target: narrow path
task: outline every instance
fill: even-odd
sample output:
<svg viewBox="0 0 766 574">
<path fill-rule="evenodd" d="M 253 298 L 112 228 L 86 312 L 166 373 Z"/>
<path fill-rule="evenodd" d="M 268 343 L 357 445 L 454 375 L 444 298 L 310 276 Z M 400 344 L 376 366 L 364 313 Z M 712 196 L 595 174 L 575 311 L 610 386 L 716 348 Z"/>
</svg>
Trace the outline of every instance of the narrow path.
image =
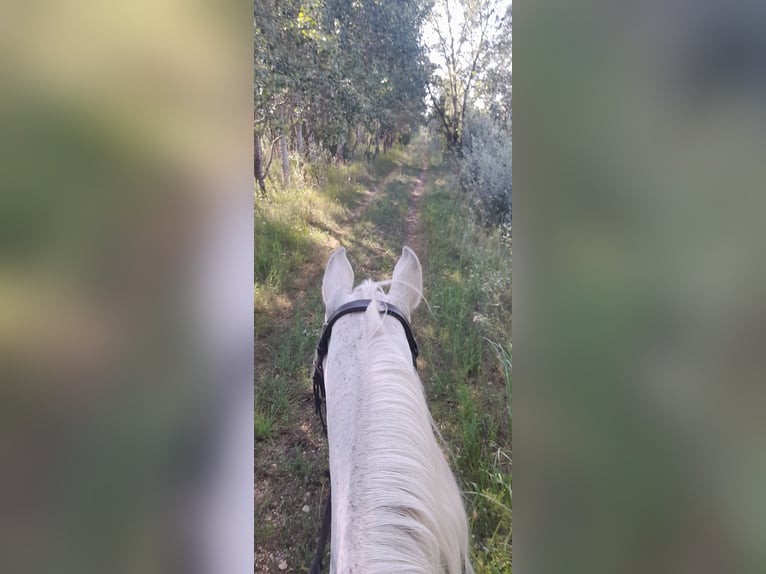
<svg viewBox="0 0 766 574">
<path fill-rule="evenodd" d="M 308 376 L 308 365 L 323 311 L 319 291 L 324 264 L 330 249 L 343 245 L 347 247 L 358 281 L 367 277 L 380 278 L 390 272 L 403 244 L 408 244 L 420 254 L 420 205 L 428 167 L 427 154 L 423 154 L 420 170 L 413 158 L 420 157 L 421 148 L 413 147 L 388 174 L 372 183 L 347 212 L 345 219 L 329 232 L 329 240 L 306 262 L 295 268 L 288 299 L 289 303 L 282 312 L 274 314 L 272 322 L 256 342 L 256 384 L 273 388 L 273 402 L 286 411 L 289 422 L 280 424 L 268 440 L 256 443 L 255 479 L 254 492 L 256 511 L 255 572 L 304 572 L 311 557 L 319 530 L 320 511 L 326 492 L 327 445 L 313 411 L 313 397 Z"/>
<path fill-rule="evenodd" d="M 347 249 L 358 280 L 366 278 L 381 278 L 392 271 L 393 265 L 400 254 L 403 245 L 413 243 L 420 244 L 418 237 L 420 221 L 419 212 L 420 198 L 424 188 L 427 157 L 423 155 L 422 145 L 415 143 L 406 152 L 395 157 L 397 165 L 356 208 L 343 232 L 336 237 Z"/>
<path fill-rule="evenodd" d="M 423 262 L 425 291 L 434 309 L 427 318 L 423 310 L 414 323 L 415 335 L 424 352 L 419 363 L 432 414 L 447 443 L 454 446 L 455 473 L 471 482 L 467 502 L 474 540 L 473 552 L 482 567 L 477 572 L 510 572 L 511 554 L 510 478 L 511 470 L 510 379 L 502 373 L 487 338 L 510 344 L 510 252 L 479 228 L 468 226 L 471 217 L 459 203 L 460 193 L 455 187 L 454 164 L 441 162 L 429 153 L 428 143 L 416 140 L 403 153 L 397 149 L 386 159 L 394 164 L 374 170 L 348 170 L 360 178 L 348 183 L 360 186 L 353 194 L 339 194 L 345 203 L 328 218 L 309 218 L 303 233 L 310 238 L 312 248 L 289 265 L 289 285 L 279 295 L 282 306 L 266 305 L 256 341 L 256 414 L 268 423 L 255 448 L 255 573 L 305 572 L 314 555 L 327 488 L 328 448 L 314 411 L 309 368 L 324 313 L 320 290 L 326 259 L 337 245 L 346 245 L 358 282 L 366 278 L 381 279 L 389 277 L 405 243 L 414 249 Z M 276 245 L 287 261 L 292 261 L 291 245 Z M 486 308 L 488 316 L 476 314 Z M 474 261 L 467 270 L 464 261 Z"/>
<path fill-rule="evenodd" d="M 420 207 L 427 173 L 429 165 L 428 160 L 428 154 L 427 149 L 423 153 L 423 157 L 420 175 L 410 197 L 409 209 L 407 217 L 406 237 L 405 243 L 415 251 L 419 256 L 423 256 L 422 249 L 422 230 L 420 212 Z"/>
<path fill-rule="evenodd" d="M 364 196 L 360 203 L 348 218 L 347 225 L 343 230 L 347 236 L 350 233 L 352 224 L 360 219 L 369 206 L 372 200 L 377 196 L 378 196 L 381 190 L 386 188 L 392 180 L 398 173 L 400 169 L 396 168 L 389 173 L 374 187 L 366 191 Z"/>
</svg>

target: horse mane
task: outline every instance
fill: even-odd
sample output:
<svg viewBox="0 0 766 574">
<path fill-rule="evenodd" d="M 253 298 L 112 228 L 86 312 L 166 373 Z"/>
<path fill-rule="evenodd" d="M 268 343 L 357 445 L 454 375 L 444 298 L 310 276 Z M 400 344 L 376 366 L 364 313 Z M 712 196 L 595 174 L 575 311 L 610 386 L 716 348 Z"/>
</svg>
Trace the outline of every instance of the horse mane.
<svg viewBox="0 0 766 574">
<path fill-rule="evenodd" d="M 360 390 L 359 403 L 360 432 L 357 436 L 358 460 L 351 486 L 354 503 L 358 510 L 355 533 L 360 551 L 360 570 L 374 572 L 412 571 L 417 572 L 472 572 L 468 552 L 468 527 L 459 487 L 436 438 L 441 438 L 427 406 L 423 386 L 408 356 L 404 356 L 396 336 L 382 327 L 383 321 L 396 319 L 380 314 L 374 301 L 365 313 L 365 335 L 361 343 L 364 358 L 364 384 Z M 377 283 L 367 281 L 359 287 L 364 298 L 387 302 L 388 298 Z"/>
</svg>

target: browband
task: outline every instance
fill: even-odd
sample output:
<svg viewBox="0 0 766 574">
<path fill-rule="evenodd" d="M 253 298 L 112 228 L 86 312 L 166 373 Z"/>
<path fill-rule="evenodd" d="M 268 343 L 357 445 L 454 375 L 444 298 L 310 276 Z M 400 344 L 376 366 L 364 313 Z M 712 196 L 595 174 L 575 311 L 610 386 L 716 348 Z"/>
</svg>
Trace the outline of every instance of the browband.
<svg viewBox="0 0 766 574">
<path fill-rule="evenodd" d="M 317 357 L 321 359 L 327 355 L 329 341 L 334 323 L 340 318 L 345 315 L 356 312 L 365 312 L 370 304 L 373 300 L 369 299 L 360 299 L 344 304 L 335 311 L 325 325 L 321 336 L 317 345 Z M 390 303 L 381 302 L 384 308 L 385 313 L 399 320 L 403 327 L 413 358 L 413 364 L 416 368 L 416 362 L 419 352 L 409 321 L 399 309 Z"/>
<path fill-rule="evenodd" d="M 316 356 L 314 361 L 313 380 L 313 387 L 316 411 L 320 418 L 324 432 L 327 434 L 326 424 L 321 412 L 322 401 L 326 396 L 324 380 L 323 361 L 328 353 L 328 347 L 333 325 L 341 317 L 348 314 L 358 312 L 365 312 L 373 300 L 369 299 L 358 299 L 345 304 L 339 307 L 326 322 L 316 348 Z M 402 324 L 412 354 L 413 366 L 417 369 L 417 359 L 419 351 L 409 322 L 403 313 L 394 305 L 384 302 L 380 302 L 382 306 L 381 311 L 397 319 Z"/>
</svg>

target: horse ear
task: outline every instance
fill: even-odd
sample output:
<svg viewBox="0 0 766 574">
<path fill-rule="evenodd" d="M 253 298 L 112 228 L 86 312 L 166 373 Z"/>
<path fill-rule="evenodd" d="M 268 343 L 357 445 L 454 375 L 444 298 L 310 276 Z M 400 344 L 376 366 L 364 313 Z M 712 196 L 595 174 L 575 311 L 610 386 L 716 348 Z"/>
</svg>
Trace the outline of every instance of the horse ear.
<svg viewBox="0 0 766 574">
<path fill-rule="evenodd" d="M 392 285 L 389 291 L 389 297 L 392 303 L 398 306 L 409 316 L 416 309 L 420 302 L 422 295 L 422 268 L 417 256 L 412 249 L 404 245 L 402 254 L 395 266 L 392 277 Z"/>
<path fill-rule="evenodd" d="M 350 293 L 353 289 L 354 273 L 351 265 L 347 258 L 345 248 L 341 247 L 333 252 L 328 261 L 325 271 L 322 286 L 322 293 L 323 299 L 326 309 L 326 317 L 329 317 L 332 313 L 339 305 L 338 301 L 341 295 Z"/>
</svg>

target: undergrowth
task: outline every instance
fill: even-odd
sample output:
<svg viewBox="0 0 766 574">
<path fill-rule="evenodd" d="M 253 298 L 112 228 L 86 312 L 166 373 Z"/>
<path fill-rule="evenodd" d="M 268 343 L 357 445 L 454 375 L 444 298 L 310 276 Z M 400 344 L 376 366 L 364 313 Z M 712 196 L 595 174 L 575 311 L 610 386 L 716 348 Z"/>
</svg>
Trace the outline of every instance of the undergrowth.
<svg viewBox="0 0 766 574">
<path fill-rule="evenodd" d="M 432 312 L 422 345 L 427 364 L 422 377 L 426 383 L 433 416 L 452 452 L 464 489 L 474 541 L 472 555 L 477 572 L 511 572 L 512 513 L 511 404 L 511 249 L 501 231 L 478 223 L 464 196 L 459 192 L 452 164 L 441 164 L 430 168 L 428 192 L 423 200 L 422 214 L 425 242 L 424 249 L 425 285 Z"/>
</svg>

